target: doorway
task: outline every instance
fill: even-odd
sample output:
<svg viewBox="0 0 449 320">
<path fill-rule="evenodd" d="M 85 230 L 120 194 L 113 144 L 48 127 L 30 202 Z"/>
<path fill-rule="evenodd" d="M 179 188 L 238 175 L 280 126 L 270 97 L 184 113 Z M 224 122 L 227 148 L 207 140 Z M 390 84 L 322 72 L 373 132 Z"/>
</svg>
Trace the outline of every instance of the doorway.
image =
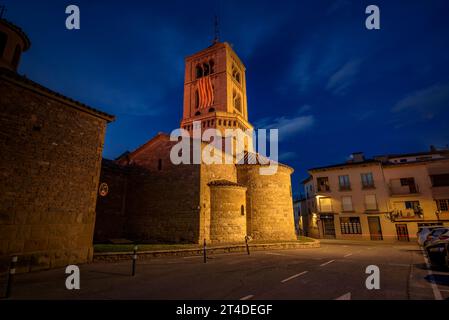
<svg viewBox="0 0 449 320">
<path fill-rule="evenodd" d="M 408 231 L 407 224 L 396 224 L 397 240 L 400 241 L 409 241 L 409 236 Z"/>
<path fill-rule="evenodd" d="M 382 231 L 379 217 L 375 216 L 373 217 L 368 217 L 368 223 L 369 227 L 370 235 L 371 240 L 383 240 Z"/>
<path fill-rule="evenodd" d="M 332 215 L 321 215 L 320 218 L 322 224 L 323 232 L 323 238 L 328 238 L 333 239 L 336 237 L 335 233 L 334 216 Z"/>
</svg>

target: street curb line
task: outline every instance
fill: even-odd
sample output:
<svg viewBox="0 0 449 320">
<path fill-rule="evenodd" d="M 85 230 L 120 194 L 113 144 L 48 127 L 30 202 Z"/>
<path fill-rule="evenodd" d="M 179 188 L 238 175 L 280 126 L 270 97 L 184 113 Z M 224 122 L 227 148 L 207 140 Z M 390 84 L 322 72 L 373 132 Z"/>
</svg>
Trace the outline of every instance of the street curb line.
<svg viewBox="0 0 449 320">
<path fill-rule="evenodd" d="M 299 243 L 292 242 L 278 243 L 272 243 L 256 244 L 250 245 L 250 250 L 255 251 L 270 250 L 297 249 L 320 248 L 320 240 L 314 240 L 314 241 Z M 199 256 L 203 255 L 203 248 L 195 248 L 191 249 L 160 250 L 148 251 L 143 251 L 137 252 L 139 259 L 143 259 L 159 257 L 180 256 Z M 102 253 L 94 253 L 93 258 L 93 262 L 111 262 L 131 259 L 133 254 L 132 252 L 106 252 Z M 246 252 L 246 244 L 241 245 L 225 246 L 219 246 L 207 248 L 206 251 L 210 254 L 212 254 Z"/>
</svg>

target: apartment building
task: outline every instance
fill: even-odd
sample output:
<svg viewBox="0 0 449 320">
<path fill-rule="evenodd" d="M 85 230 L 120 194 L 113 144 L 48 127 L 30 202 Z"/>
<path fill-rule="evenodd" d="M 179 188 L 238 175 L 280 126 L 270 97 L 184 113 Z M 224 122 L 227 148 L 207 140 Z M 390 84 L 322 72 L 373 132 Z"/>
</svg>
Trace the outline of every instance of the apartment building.
<svg viewBox="0 0 449 320">
<path fill-rule="evenodd" d="M 377 156 L 367 160 L 362 153 L 353 153 L 348 162 L 309 169 L 309 177 L 302 182 L 305 190 L 305 197 L 301 202 L 300 209 L 305 234 L 312 237 L 321 238 L 352 239 L 386 241 L 409 241 L 415 239 L 419 226 L 434 225 L 449 226 L 449 151 L 432 148 L 429 152 Z"/>
</svg>

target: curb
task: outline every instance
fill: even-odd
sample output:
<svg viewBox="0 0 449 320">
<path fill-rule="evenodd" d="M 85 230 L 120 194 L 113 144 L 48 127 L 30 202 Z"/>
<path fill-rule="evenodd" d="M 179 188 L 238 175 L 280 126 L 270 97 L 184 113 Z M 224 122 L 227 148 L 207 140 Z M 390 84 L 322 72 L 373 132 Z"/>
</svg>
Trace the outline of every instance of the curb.
<svg viewBox="0 0 449 320">
<path fill-rule="evenodd" d="M 197 248 L 189 249 L 166 250 L 144 251 L 137 252 L 139 259 L 146 259 L 160 257 L 168 257 L 172 256 L 176 257 L 191 256 L 203 256 L 203 250 L 202 246 Z M 279 250 L 286 249 L 297 249 L 320 248 L 320 240 L 315 240 L 310 242 L 298 243 L 293 242 L 277 243 L 253 244 L 249 246 L 250 251 L 254 251 L 271 250 L 275 249 Z M 113 262 L 132 259 L 133 252 L 107 252 L 103 253 L 94 253 L 93 262 Z M 240 252 L 246 252 L 246 247 L 243 243 L 242 245 L 222 246 L 218 246 L 206 248 L 207 254 L 235 253 Z"/>
</svg>

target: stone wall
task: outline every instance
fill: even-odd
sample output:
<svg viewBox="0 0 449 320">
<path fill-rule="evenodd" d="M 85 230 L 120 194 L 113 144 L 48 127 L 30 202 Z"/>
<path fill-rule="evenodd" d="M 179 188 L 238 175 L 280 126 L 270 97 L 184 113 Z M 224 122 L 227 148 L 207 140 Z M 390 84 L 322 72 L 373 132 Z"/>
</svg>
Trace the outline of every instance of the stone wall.
<svg viewBox="0 0 449 320">
<path fill-rule="evenodd" d="M 110 160 L 103 159 L 100 177 L 100 185 L 106 183 L 108 187 L 108 193 L 104 196 L 99 195 L 97 200 L 96 213 L 96 219 L 94 237 L 94 242 L 106 242 L 111 239 L 117 239 L 124 238 L 125 234 L 125 230 L 124 228 L 126 221 L 125 206 L 127 190 L 128 171 L 125 167 L 121 166 Z"/>
<path fill-rule="evenodd" d="M 282 165 L 278 166 L 278 170 L 276 174 L 272 175 L 261 175 L 259 172 L 260 165 L 237 165 L 237 171 L 238 183 L 247 187 L 247 222 L 248 234 L 252 236 L 255 240 L 291 240 L 296 239 L 294 227 L 294 222 L 293 205 L 291 189 L 291 177 L 292 169 Z"/>
<path fill-rule="evenodd" d="M 243 242 L 246 235 L 246 188 L 232 183 L 220 185 L 215 185 L 211 182 L 210 187 L 211 216 L 210 221 L 210 243 L 222 243 Z"/>
<path fill-rule="evenodd" d="M 173 165 L 170 159 L 170 150 L 174 143 L 169 141 L 167 136 L 157 136 L 144 147 L 131 155 L 128 161 L 130 171 L 127 185 L 126 206 L 127 221 L 125 225 L 125 234 L 127 238 L 138 241 L 149 242 L 188 242 L 199 243 L 199 192 L 200 170 L 199 165 Z"/>
<path fill-rule="evenodd" d="M 0 251 L 0 255 L 19 254 L 19 272 L 29 271 L 89 261 L 92 256 L 92 244 L 98 183 L 106 120 L 84 111 L 73 102 L 32 87 L 26 80 L 10 79 L 0 73 Z"/>
<path fill-rule="evenodd" d="M 201 208 L 200 231 L 200 240 L 206 239 L 209 243 L 211 230 L 210 232 L 211 207 L 210 188 L 208 185 L 211 181 L 224 179 L 233 182 L 237 182 L 237 176 L 236 169 L 234 164 L 209 164 L 211 165 L 201 164 L 200 175 L 200 198 Z"/>
</svg>

